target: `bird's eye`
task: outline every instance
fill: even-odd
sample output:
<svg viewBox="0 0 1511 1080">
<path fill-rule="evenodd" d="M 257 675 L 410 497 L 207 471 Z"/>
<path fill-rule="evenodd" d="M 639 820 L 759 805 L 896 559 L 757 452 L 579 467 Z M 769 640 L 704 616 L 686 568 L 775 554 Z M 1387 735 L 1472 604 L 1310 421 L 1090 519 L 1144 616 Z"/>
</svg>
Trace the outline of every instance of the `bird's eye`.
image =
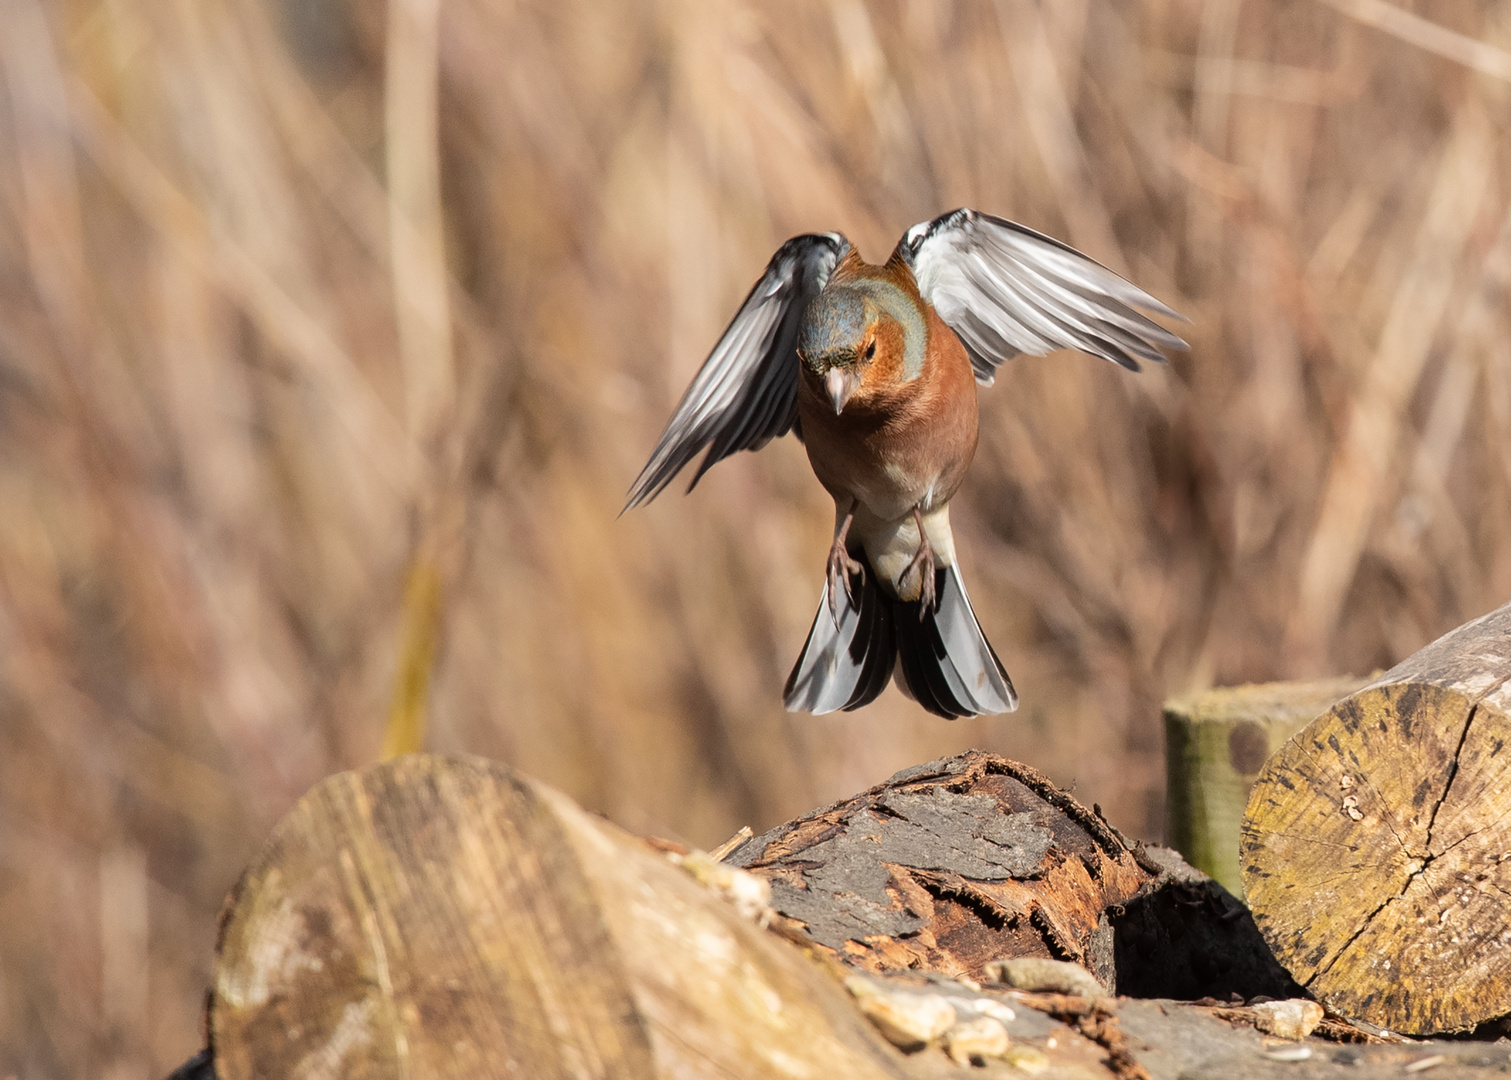
<svg viewBox="0 0 1511 1080">
<path fill-rule="evenodd" d="M 876 348 L 876 344 L 873 339 L 867 346 L 864 353 L 864 360 L 868 362 L 872 360 L 874 356 Z"/>
</svg>

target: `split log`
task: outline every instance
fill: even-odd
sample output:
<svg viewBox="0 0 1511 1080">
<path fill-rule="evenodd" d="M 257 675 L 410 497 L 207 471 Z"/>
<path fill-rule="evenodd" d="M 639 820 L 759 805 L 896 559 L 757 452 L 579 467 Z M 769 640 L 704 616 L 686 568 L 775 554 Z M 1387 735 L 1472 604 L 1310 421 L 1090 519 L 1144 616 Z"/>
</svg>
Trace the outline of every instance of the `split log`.
<svg viewBox="0 0 1511 1080">
<path fill-rule="evenodd" d="M 1239 857 L 1239 832 L 1250 789 L 1267 759 L 1297 732 L 1339 700 L 1362 687 L 1368 679 L 1336 678 L 1306 682 L 1269 683 L 1216 689 L 1166 703 L 1164 709 L 1167 785 L 1167 834 L 1171 845 L 1191 864 L 1241 898 L 1243 888 Z"/>
<path fill-rule="evenodd" d="M 901 771 L 879 787 L 806 817 L 787 823 L 734 849 L 727 860 L 772 881 L 772 904 L 795 939 L 870 972 L 922 969 L 983 981 L 990 961 L 1016 957 L 1048 957 L 1083 964 L 1111 991 L 1150 997 L 1287 996 L 1295 987 L 1270 954 L 1244 907 L 1216 883 L 1186 866 L 1174 852 L 1131 843 L 1103 819 L 1098 809 L 1087 809 L 1029 767 L 980 750 Z"/>
<path fill-rule="evenodd" d="M 1243 823 L 1241 856 L 1246 894 L 1265 938 L 1296 979 L 1333 1010 L 1392 1030 L 1415 1034 L 1462 1030 L 1511 1012 L 1511 768 L 1511 604 L 1446 634 L 1321 716 L 1274 755 L 1254 786 Z"/>
<path fill-rule="evenodd" d="M 835 979 L 640 842 L 584 812 L 564 796 L 481 759 L 412 755 L 371 769 L 327 778 L 283 820 L 233 896 L 219 941 L 209 1020 L 219 1080 L 277 1077 L 573 1077 L 634 1078 L 713 1075 L 748 1078 L 832 1075 L 870 1078 L 924 1076 L 871 1029 Z"/>
</svg>

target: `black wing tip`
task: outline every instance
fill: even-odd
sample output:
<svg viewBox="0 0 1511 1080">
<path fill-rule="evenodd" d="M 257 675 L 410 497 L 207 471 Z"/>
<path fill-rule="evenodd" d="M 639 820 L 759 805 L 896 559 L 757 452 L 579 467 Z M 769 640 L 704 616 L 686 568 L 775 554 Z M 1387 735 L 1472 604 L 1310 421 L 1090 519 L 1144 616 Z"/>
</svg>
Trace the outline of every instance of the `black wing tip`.
<svg viewBox="0 0 1511 1080">
<path fill-rule="evenodd" d="M 627 493 L 626 500 L 616 517 L 622 517 L 628 512 L 652 501 L 666 486 L 665 482 L 654 485 L 641 483 L 637 480 Z"/>
<path fill-rule="evenodd" d="M 629 511 L 649 503 L 659 496 L 687 463 L 683 462 L 673 465 L 668 462 L 658 461 L 657 455 L 653 454 L 652 458 L 642 470 L 627 492 L 626 501 L 619 513 L 620 518 Z"/>
</svg>

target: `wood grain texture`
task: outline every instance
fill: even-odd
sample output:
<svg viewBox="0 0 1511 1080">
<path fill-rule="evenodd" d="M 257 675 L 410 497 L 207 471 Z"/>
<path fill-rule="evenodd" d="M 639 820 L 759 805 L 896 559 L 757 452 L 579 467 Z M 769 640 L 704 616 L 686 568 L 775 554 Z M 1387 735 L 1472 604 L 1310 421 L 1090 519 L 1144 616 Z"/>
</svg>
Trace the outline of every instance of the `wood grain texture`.
<svg viewBox="0 0 1511 1080">
<path fill-rule="evenodd" d="M 217 1069 L 224 1080 L 276 1076 L 386 1076 L 507 1075 L 528 1061 L 531 1077 L 653 1077 L 650 1034 L 634 1005 L 629 980 L 600 915 L 587 877 L 557 817 L 533 788 L 501 768 L 481 761 L 414 755 L 363 772 L 338 774 L 317 785 L 284 820 L 239 887 L 221 935 L 211 1014 Z"/>
<path fill-rule="evenodd" d="M 1511 604 L 1450 632 L 1340 703 L 1297 735 L 1271 759 L 1254 786 L 1243 824 L 1241 855 L 1247 897 L 1264 936 L 1295 978 L 1335 1011 L 1395 1030 L 1420 1034 L 1464 1029 L 1511 1012 L 1511 716 Z"/>
<path fill-rule="evenodd" d="M 221 936 L 209 1018 L 220 1080 L 274 1077 L 509 1077 L 633 1078 L 920 1077 L 940 1074 L 944 1055 L 907 1058 L 876 1035 L 830 972 L 735 911 L 733 906 L 644 845 L 553 792 L 482 759 L 413 755 L 357 773 L 339 774 L 319 783 L 282 822 L 230 901 Z"/>
<path fill-rule="evenodd" d="M 1239 857 L 1239 834 L 1250 789 L 1267 759 L 1297 732 L 1340 699 L 1361 688 L 1368 680 L 1357 678 L 1338 678 L 1313 681 L 1257 684 L 1215 689 L 1164 704 L 1167 794 L 1166 813 L 1168 842 L 1191 864 L 1240 897 L 1244 892 Z"/>
</svg>

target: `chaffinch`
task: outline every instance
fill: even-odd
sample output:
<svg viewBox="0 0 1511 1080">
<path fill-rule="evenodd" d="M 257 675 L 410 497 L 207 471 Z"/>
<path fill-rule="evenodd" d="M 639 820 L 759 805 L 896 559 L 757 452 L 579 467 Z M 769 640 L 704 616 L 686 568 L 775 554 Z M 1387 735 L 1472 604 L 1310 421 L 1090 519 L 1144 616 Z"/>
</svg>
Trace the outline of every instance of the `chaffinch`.
<svg viewBox="0 0 1511 1080">
<path fill-rule="evenodd" d="M 1180 319 L 1177 313 L 1111 271 L 1064 244 L 1015 223 L 961 208 L 908 229 L 884 266 L 867 264 L 840 233 L 798 235 L 781 246 L 686 392 L 629 494 L 626 510 L 655 498 L 685 464 L 707 449 L 688 489 L 718 460 L 791 431 L 805 443 L 812 469 L 836 503 L 835 526 L 818 613 L 784 691 L 786 708 L 820 713 L 857 708 L 877 698 L 889 678 L 927 710 L 947 718 L 1012 711 L 1018 704 L 1012 682 L 976 620 L 959 572 L 947 508 L 974 454 L 978 436 L 977 384 L 990 385 L 997 367 L 1012 356 L 1075 348 L 1137 372 L 1140 360 L 1163 361 L 1159 348 L 1185 348 L 1185 343 L 1134 308 Z"/>
</svg>

